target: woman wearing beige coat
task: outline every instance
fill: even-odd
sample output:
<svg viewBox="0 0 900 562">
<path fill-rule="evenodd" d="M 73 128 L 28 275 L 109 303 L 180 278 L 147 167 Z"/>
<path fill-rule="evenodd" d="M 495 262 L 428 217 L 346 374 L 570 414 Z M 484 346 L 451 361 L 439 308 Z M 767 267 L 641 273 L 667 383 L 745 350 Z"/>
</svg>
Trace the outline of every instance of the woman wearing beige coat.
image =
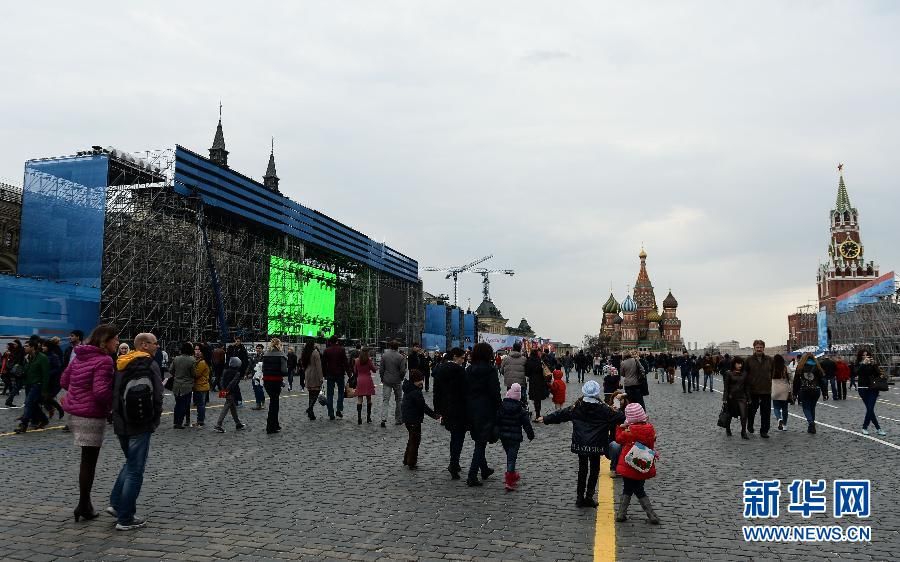
<svg viewBox="0 0 900 562">
<path fill-rule="evenodd" d="M 324 377 L 323 373 L 320 353 L 314 342 L 308 341 L 305 345 L 300 360 L 300 365 L 304 370 L 305 383 L 309 396 L 309 405 L 306 412 L 310 420 L 315 420 L 314 407 L 324 381 Z"/>
</svg>

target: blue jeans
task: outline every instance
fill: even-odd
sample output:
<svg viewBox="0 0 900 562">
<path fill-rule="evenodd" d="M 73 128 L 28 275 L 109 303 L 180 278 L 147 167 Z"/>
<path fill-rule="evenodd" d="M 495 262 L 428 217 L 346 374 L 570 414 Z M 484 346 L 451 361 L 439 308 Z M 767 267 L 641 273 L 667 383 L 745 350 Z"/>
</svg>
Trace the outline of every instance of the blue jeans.
<svg viewBox="0 0 900 562">
<path fill-rule="evenodd" d="M 708 382 L 710 391 L 714 390 L 713 389 L 713 382 L 714 378 L 713 373 L 704 373 L 703 385 L 703 389 L 705 392 Z"/>
<path fill-rule="evenodd" d="M 607 447 L 606 456 L 610 461 L 610 470 L 615 471 L 617 466 L 620 454 L 622 449 L 621 445 L 614 441 L 611 441 Z"/>
<path fill-rule="evenodd" d="M 838 391 L 838 386 L 836 377 L 831 377 L 833 378 L 828 379 L 830 384 L 831 393 L 831 397 L 836 400 L 840 400 L 840 394 Z"/>
<path fill-rule="evenodd" d="M 327 379 L 326 395 L 327 405 L 327 410 L 330 418 L 334 417 L 335 410 L 334 405 L 334 395 L 335 385 L 337 388 L 337 395 L 338 393 L 336 412 L 343 412 L 343 402 L 345 394 L 345 381 L 343 377 L 337 379 L 331 378 Z"/>
<path fill-rule="evenodd" d="M 193 391 L 193 402 L 196 408 L 197 412 L 197 423 L 202 425 L 205 421 L 205 416 L 207 392 L 205 391 Z"/>
<path fill-rule="evenodd" d="M 189 416 L 189 411 L 191 402 L 192 392 L 189 392 L 175 397 L 174 418 L 174 425 L 183 425 L 185 418 Z"/>
<path fill-rule="evenodd" d="M 252 385 L 256 402 L 258 408 L 260 408 L 264 405 L 265 401 L 265 392 L 262 383 L 258 384 L 254 382 Z"/>
<path fill-rule="evenodd" d="M 118 524 L 128 524 L 133 521 L 136 510 L 136 502 L 141 490 L 152 431 L 132 436 L 117 436 L 126 459 L 113 487 L 110 498 L 110 504 L 116 511 Z"/>
<path fill-rule="evenodd" d="M 816 405 L 820 396 L 820 392 L 817 390 L 811 393 L 801 393 L 799 399 L 808 424 L 813 424 L 815 421 L 815 411 Z"/>
<path fill-rule="evenodd" d="M 521 444 L 521 442 L 509 441 L 503 440 L 502 445 L 506 454 L 506 472 L 515 472 L 517 457 Z"/>
<path fill-rule="evenodd" d="M 42 386 L 39 384 L 26 385 L 26 394 L 23 417 L 21 421 L 22 425 L 27 427 L 32 420 L 38 423 L 48 423 L 49 420 L 40 407 L 42 400 Z"/>
<path fill-rule="evenodd" d="M 874 410 L 879 394 L 878 390 L 867 388 L 857 389 L 866 409 L 866 412 L 862 428 L 867 429 L 870 423 L 874 425 L 876 429 L 881 429 L 875 415 Z"/>
<path fill-rule="evenodd" d="M 781 421 L 783 426 L 787 426 L 788 416 L 788 404 L 789 404 L 787 400 L 774 400 L 772 401 L 774 416 L 775 418 Z"/>
</svg>

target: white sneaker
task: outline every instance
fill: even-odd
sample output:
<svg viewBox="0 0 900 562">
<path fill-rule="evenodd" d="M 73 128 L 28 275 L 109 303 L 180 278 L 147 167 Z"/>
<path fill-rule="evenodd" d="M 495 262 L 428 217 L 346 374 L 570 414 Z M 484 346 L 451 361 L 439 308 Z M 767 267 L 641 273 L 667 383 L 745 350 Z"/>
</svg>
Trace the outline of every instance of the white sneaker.
<svg viewBox="0 0 900 562">
<path fill-rule="evenodd" d="M 887 435 L 886 431 L 882 429 L 878 429 L 876 433 L 880 436 L 885 436 Z"/>
<path fill-rule="evenodd" d="M 861 431 L 862 434 L 865 435 L 870 435 L 870 433 L 868 429 L 864 428 Z"/>
<path fill-rule="evenodd" d="M 114 507 L 110 506 L 105 509 L 106 513 L 113 517 L 117 517 L 117 512 Z"/>
</svg>

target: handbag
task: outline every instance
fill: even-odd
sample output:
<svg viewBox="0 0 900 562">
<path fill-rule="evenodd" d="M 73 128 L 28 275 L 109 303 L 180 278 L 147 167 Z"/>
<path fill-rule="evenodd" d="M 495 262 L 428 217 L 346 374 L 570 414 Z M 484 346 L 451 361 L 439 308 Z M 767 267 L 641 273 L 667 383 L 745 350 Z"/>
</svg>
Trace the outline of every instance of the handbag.
<svg viewBox="0 0 900 562">
<path fill-rule="evenodd" d="M 879 369 L 877 375 L 873 377 L 871 389 L 879 391 L 889 391 L 889 385 L 887 376 Z"/>
<path fill-rule="evenodd" d="M 356 397 L 356 391 L 355 387 L 351 387 L 347 386 L 344 393 L 345 398 L 352 398 Z"/>
<path fill-rule="evenodd" d="M 163 385 L 166 390 L 172 390 L 173 388 L 174 380 L 174 376 L 169 376 L 164 380 Z"/>
<path fill-rule="evenodd" d="M 639 442 L 635 442 L 625 457 L 625 463 L 632 468 L 642 474 L 647 473 L 653 468 L 656 456 L 656 452 L 648 447 Z"/>
<path fill-rule="evenodd" d="M 727 402 L 723 402 L 722 408 L 718 416 L 717 426 L 724 428 L 730 427 L 731 415 Z"/>
<path fill-rule="evenodd" d="M 356 389 L 358 380 L 356 372 L 348 378 L 346 385 L 349 389 Z M 346 389 L 345 392 L 346 394 Z"/>
<path fill-rule="evenodd" d="M 221 389 L 220 391 L 219 389 L 218 396 L 220 398 L 227 398 L 229 394 L 229 391 L 226 389 Z"/>
</svg>

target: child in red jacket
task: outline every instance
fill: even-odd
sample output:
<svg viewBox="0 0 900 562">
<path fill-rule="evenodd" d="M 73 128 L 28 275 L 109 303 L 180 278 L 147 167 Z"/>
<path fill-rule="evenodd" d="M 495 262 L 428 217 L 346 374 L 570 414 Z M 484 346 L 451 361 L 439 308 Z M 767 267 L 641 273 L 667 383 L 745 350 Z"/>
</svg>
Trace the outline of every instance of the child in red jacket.
<svg viewBox="0 0 900 562">
<path fill-rule="evenodd" d="M 627 520 L 627 511 L 632 495 L 636 495 L 651 524 L 659 524 L 659 519 L 653 509 L 644 489 L 644 481 L 656 476 L 656 457 L 648 458 L 648 454 L 640 447 L 634 452 L 643 451 L 645 455 L 635 455 L 627 462 L 628 454 L 638 443 L 652 450 L 655 446 L 656 434 L 653 425 L 649 423 L 647 414 L 639 403 L 630 403 L 625 408 L 625 423 L 617 427 L 615 441 L 620 451 L 612 454 L 616 460 L 616 472 L 623 478 L 623 490 L 615 520 L 621 522 Z"/>
<path fill-rule="evenodd" d="M 555 410 L 560 410 L 564 405 L 566 398 L 566 383 L 562 380 L 564 375 L 562 370 L 557 368 L 552 374 L 553 380 L 550 386 L 550 389 Z"/>
</svg>

